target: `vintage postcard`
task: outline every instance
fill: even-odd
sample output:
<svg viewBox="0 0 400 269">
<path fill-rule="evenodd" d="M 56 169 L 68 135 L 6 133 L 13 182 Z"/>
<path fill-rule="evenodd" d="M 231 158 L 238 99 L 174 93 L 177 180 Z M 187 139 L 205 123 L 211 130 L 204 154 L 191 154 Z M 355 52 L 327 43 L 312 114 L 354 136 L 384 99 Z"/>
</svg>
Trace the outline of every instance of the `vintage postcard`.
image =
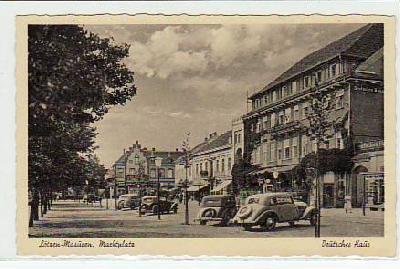
<svg viewBox="0 0 400 269">
<path fill-rule="evenodd" d="M 396 255 L 395 98 L 395 19 L 387 16 L 350 16 L 295 15 L 291 16 L 155 15 L 135 15 L 17 16 L 17 243 L 19 255 L 131 255 L 271 257 L 348 257 L 392 257 Z"/>
</svg>

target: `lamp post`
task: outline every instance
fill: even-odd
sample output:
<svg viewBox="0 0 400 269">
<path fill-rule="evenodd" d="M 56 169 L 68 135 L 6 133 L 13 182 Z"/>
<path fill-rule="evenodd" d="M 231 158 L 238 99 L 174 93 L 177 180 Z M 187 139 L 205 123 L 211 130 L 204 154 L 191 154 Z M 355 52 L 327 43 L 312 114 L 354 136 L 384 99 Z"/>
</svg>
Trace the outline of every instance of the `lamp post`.
<svg viewBox="0 0 400 269">
<path fill-rule="evenodd" d="M 156 157 L 155 159 L 155 163 L 157 175 L 157 217 L 159 221 L 160 219 L 160 176 L 159 169 L 161 166 L 162 158 L 160 157 Z"/>
<path fill-rule="evenodd" d="M 275 171 L 273 171 L 274 185 L 274 192 L 277 192 L 277 188 L 276 184 L 277 186 L 277 181 L 279 174 L 279 172 Z"/>
</svg>

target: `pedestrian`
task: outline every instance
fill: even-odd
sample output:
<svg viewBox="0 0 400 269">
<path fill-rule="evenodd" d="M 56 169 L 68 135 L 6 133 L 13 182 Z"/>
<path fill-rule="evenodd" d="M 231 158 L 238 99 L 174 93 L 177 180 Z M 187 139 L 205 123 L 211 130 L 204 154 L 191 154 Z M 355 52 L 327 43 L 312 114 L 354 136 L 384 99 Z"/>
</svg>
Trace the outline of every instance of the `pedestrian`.
<svg viewBox="0 0 400 269">
<path fill-rule="evenodd" d="M 344 204 L 346 214 L 348 213 L 352 213 L 352 212 L 351 196 L 350 195 L 346 195 L 345 198 L 345 206 Z"/>
</svg>

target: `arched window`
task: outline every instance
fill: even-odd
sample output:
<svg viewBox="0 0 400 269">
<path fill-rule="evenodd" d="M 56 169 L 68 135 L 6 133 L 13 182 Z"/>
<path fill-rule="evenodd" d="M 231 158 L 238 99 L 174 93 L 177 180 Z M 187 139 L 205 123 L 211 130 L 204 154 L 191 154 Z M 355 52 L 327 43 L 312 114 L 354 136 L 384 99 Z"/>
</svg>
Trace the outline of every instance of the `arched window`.
<svg viewBox="0 0 400 269">
<path fill-rule="evenodd" d="M 173 169 L 172 168 L 168 168 L 167 177 L 169 178 L 173 178 L 174 177 L 173 173 Z"/>
</svg>

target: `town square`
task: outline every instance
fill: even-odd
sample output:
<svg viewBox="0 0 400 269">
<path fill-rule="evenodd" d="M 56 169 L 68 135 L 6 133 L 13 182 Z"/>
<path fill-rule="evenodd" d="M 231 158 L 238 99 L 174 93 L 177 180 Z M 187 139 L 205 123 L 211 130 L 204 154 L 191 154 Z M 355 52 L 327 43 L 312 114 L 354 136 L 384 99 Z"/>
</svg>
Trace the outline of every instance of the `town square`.
<svg viewBox="0 0 400 269">
<path fill-rule="evenodd" d="M 385 191 L 384 146 L 384 25 L 380 23 L 332 23 L 328 24 L 269 24 L 85 25 L 30 25 L 28 31 L 29 115 L 28 170 L 29 238 L 188 238 L 349 237 L 384 237 Z"/>
</svg>

